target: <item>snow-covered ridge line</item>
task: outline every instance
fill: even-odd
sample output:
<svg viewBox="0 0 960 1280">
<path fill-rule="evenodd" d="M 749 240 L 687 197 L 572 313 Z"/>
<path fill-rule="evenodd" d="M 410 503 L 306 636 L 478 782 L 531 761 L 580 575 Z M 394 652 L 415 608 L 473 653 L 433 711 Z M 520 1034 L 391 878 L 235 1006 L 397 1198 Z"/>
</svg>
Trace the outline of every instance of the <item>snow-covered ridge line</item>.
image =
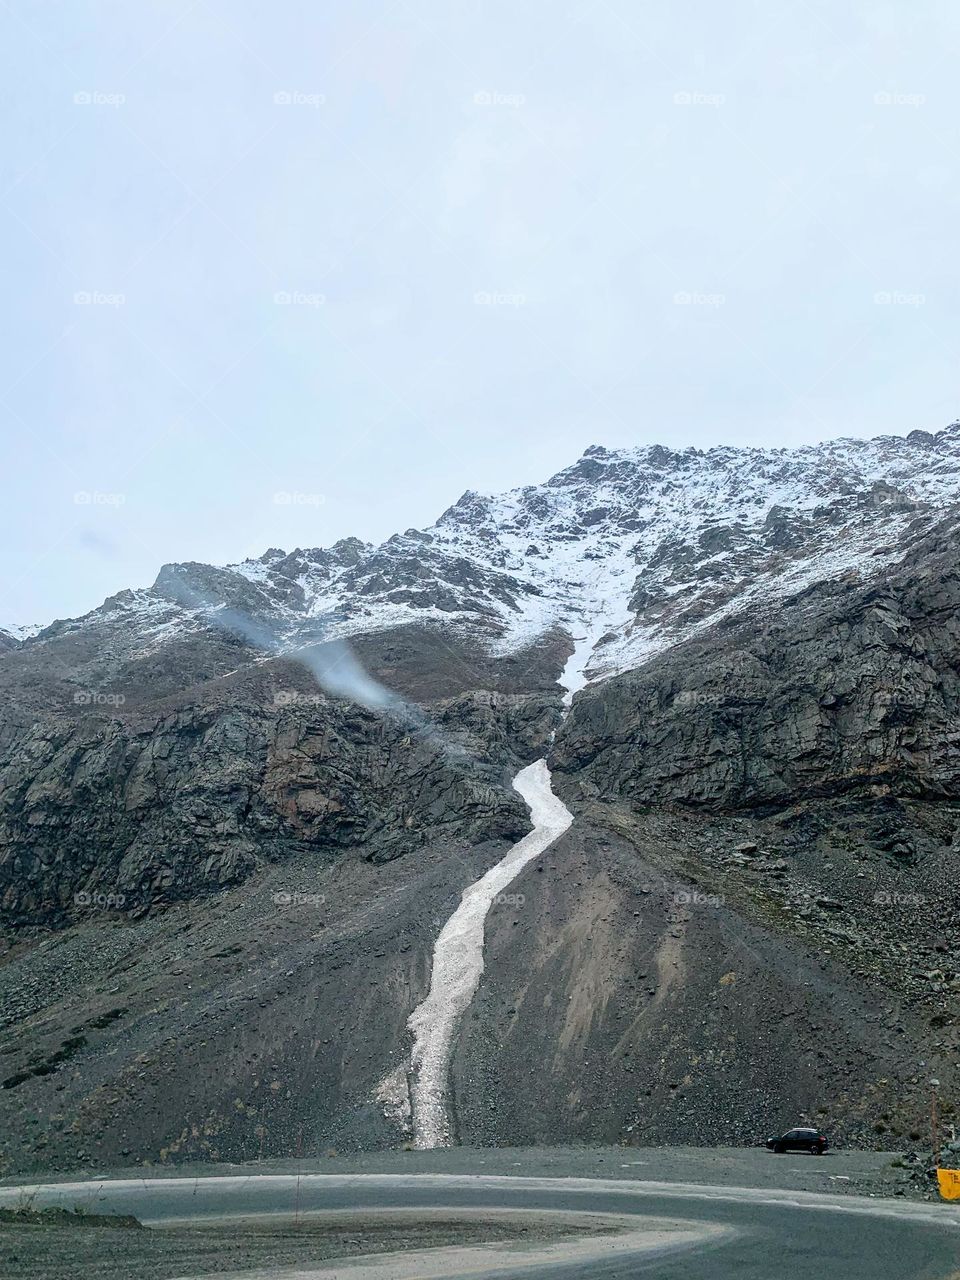
<svg viewBox="0 0 960 1280">
<path fill-rule="evenodd" d="M 792 449 L 731 448 L 673 450 L 660 446 L 611 450 L 597 446 L 547 481 L 489 497 L 468 490 L 432 527 L 396 535 L 378 548 L 350 542 L 346 563 L 338 569 L 327 552 L 315 572 L 307 563 L 297 577 L 310 618 L 325 618 L 332 634 L 346 636 L 419 621 L 455 627 L 486 627 L 495 652 L 511 652 L 558 625 L 573 633 L 591 618 L 596 637 L 593 679 L 627 669 L 757 599 L 777 599 L 805 583 L 849 573 L 869 575 L 891 560 L 909 529 L 936 519 L 960 499 L 960 424 L 937 433 L 914 431 L 907 437 L 844 439 Z M 250 575 L 260 581 L 264 566 L 255 561 Z"/>
<path fill-rule="evenodd" d="M 764 607 L 817 580 L 875 577 L 960 502 L 960 423 L 938 432 L 829 442 L 792 449 L 588 448 L 578 461 L 543 482 L 491 497 L 468 491 L 428 529 L 409 529 L 376 546 L 348 537 L 327 548 L 267 551 L 258 559 L 221 567 L 192 563 L 164 566 L 152 588 L 121 592 L 83 619 L 59 623 L 28 645 L 104 623 L 112 627 L 111 653 L 147 654 L 235 615 L 247 618 L 271 638 L 272 652 L 294 651 L 321 642 L 416 624 L 455 630 L 496 654 L 515 652 L 554 628 L 594 638 L 589 675 L 594 680 L 632 668 L 725 618 L 763 602 Z"/>
</svg>

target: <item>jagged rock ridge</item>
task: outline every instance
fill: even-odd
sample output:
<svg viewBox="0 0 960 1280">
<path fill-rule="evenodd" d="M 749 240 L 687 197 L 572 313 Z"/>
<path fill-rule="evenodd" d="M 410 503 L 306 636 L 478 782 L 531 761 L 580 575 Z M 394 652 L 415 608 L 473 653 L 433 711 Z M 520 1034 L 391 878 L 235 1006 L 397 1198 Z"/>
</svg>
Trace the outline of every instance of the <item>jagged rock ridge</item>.
<svg viewBox="0 0 960 1280">
<path fill-rule="evenodd" d="M 290 652 L 323 638 L 356 635 L 417 622 L 465 632 L 501 652 L 515 650 L 556 625 L 592 635 L 595 649 L 588 672 L 594 677 L 629 669 L 670 645 L 753 603 L 783 597 L 806 584 L 851 574 L 866 578 L 901 555 L 960 498 L 960 424 L 942 430 L 868 440 L 841 440 L 794 449 L 721 448 L 672 450 L 662 446 L 619 450 L 590 447 L 579 461 L 546 481 L 492 498 L 468 491 L 427 530 L 410 529 L 377 547 L 349 537 L 326 549 L 265 552 L 260 558 L 222 567 L 193 563 L 165 565 L 151 588 L 120 592 L 81 620 L 55 623 L 27 645 L 102 627 L 110 631 L 117 656 L 142 659 L 191 635 L 204 634 L 212 621 L 229 626 L 241 619 L 253 644 L 268 638 Z"/>
</svg>

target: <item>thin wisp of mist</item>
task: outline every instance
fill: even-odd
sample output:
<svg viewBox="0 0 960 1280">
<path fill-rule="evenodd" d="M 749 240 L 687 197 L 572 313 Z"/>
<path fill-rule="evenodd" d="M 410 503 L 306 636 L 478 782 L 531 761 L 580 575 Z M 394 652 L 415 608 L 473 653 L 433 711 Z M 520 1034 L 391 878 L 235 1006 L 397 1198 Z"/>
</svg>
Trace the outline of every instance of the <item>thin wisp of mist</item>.
<svg viewBox="0 0 960 1280">
<path fill-rule="evenodd" d="M 255 620 L 233 607 L 221 609 L 206 603 L 193 591 L 196 607 L 209 608 L 208 619 L 223 630 L 239 634 L 265 652 L 298 662 L 310 672 L 323 691 L 333 697 L 350 700 L 370 711 L 390 716 L 431 743 L 449 757 L 464 758 L 468 753 L 462 745 L 450 740 L 420 707 L 407 701 L 377 681 L 364 667 L 347 641 L 341 638 L 333 638 L 297 647 L 288 647 L 272 628 Z"/>
</svg>

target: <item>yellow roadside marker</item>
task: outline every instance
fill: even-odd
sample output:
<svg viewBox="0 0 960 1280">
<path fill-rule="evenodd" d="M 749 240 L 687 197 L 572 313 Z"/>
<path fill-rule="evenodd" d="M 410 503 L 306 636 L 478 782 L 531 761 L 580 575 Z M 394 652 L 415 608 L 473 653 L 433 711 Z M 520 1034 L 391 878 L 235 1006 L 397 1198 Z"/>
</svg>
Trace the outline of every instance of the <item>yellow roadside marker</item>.
<svg viewBox="0 0 960 1280">
<path fill-rule="evenodd" d="M 960 1170 L 943 1169 L 938 1167 L 937 1174 L 939 1189 L 942 1198 L 948 1200 L 960 1200 Z"/>
</svg>

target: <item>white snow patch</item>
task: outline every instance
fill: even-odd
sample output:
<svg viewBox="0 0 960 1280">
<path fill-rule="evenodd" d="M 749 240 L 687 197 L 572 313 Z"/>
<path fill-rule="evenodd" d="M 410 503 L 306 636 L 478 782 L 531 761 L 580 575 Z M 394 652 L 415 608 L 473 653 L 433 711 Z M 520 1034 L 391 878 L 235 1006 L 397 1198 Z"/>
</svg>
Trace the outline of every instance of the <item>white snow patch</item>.
<svg viewBox="0 0 960 1280">
<path fill-rule="evenodd" d="M 574 695 L 590 682 L 586 669 L 600 636 L 606 628 L 593 626 L 583 636 L 573 636 L 574 648 L 563 669 L 557 683 L 565 690 L 562 700 L 563 707 L 568 708 L 572 705 Z"/>
<path fill-rule="evenodd" d="M 38 634 L 47 624 L 27 624 L 23 625 L 13 624 L 6 624 L 0 627 L 0 631 L 21 642 Z"/>
<path fill-rule="evenodd" d="M 223 567 L 245 578 L 253 584 L 270 584 L 270 567 L 259 560 L 248 559 L 241 562 L 227 565 Z"/>
</svg>

